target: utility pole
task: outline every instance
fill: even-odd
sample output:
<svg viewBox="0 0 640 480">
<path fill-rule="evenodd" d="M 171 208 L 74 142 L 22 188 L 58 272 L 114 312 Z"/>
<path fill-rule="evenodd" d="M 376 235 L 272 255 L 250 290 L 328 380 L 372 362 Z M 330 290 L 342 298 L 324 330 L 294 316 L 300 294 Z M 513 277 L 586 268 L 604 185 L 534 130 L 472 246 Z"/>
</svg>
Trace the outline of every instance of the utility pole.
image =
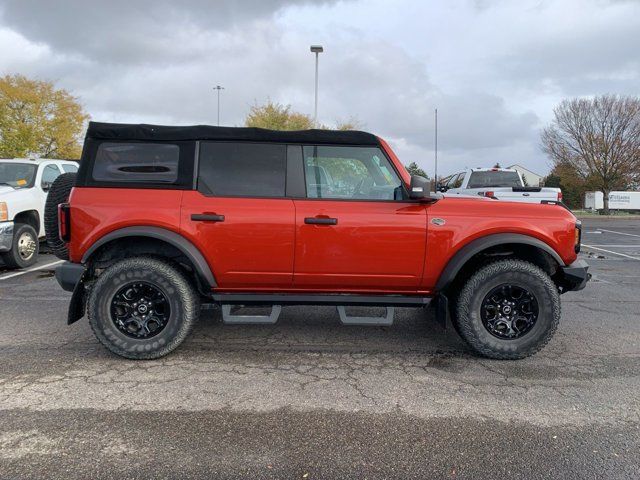
<svg viewBox="0 0 640 480">
<path fill-rule="evenodd" d="M 217 125 L 220 126 L 220 91 L 225 89 L 224 88 L 223 86 L 217 85 L 212 89 L 217 90 Z"/>
<path fill-rule="evenodd" d="M 435 189 L 437 192 L 438 184 L 438 179 L 437 175 L 438 167 L 438 111 L 436 107 L 435 112 L 435 164 L 434 181 Z"/>
<path fill-rule="evenodd" d="M 314 114 L 314 127 L 318 126 L 317 125 L 318 103 L 318 85 L 319 63 L 319 53 L 323 52 L 323 47 L 320 45 L 313 45 L 310 47 L 310 51 L 315 54 L 315 91 Z"/>
</svg>

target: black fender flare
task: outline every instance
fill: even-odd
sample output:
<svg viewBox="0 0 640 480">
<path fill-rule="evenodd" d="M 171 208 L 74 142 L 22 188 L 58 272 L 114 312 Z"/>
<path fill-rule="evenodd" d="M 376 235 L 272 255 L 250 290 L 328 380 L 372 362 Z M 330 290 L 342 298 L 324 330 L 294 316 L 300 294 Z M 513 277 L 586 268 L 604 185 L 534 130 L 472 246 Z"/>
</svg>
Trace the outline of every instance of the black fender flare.
<svg viewBox="0 0 640 480">
<path fill-rule="evenodd" d="M 83 255 L 81 262 L 85 264 L 96 251 L 104 245 L 114 240 L 129 237 L 148 237 L 164 241 L 172 245 L 182 252 L 192 263 L 198 274 L 208 285 L 209 288 L 217 287 L 217 283 L 209 265 L 200 250 L 187 239 L 181 235 L 173 231 L 164 228 L 149 226 L 135 226 L 133 227 L 127 227 L 115 230 L 105 235 L 95 242 Z"/>
<path fill-rule="evenodd" d="M 460 270 L 473 256 L 482 251 L 498 245 L 509 244 L 517 244 L 534 246 L 546 252 L 561 266 L 565 266 L 564 262 L 556 251 L 546 243 L 536 238 L 527 235 L 507 233 L 501 233 L 499 234 L 493 234 L 482 237 L 471 242 L 458 250 L 454 256 L 450 259 L 437 281 L 435 291 L 441 292 L 453 281 Z"/>
</svg>

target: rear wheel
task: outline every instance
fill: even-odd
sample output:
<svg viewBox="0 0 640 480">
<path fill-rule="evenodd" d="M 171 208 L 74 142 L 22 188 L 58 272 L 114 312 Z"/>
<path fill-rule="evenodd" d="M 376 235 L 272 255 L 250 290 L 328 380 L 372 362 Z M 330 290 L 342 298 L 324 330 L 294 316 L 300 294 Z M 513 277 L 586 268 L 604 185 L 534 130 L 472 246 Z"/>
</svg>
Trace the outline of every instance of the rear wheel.
<svg viewBox="0 0 640 480">
<path fill-rule="evenodd" d="M 2 259 L 6 266 L 10 268 L 26 268 L 36 263 L 39 251 L 39 242 L 37 233 L 33 226 L 26 224 L 15 223 L 14 228 L 14 232 L 11 250 L 2 254 Z"/>
<path fill-rule="evenodd" d="M 45 205 L 44 216 L 45 231 L 47 243 L 57 257 L 63 260 L 68 260 L 69 255 L 66 243 L 59 238 L 58 223 L 58 205 L 68 201 L 71 190 L 75 184 L 76 177 L 77 173 L 65 173 L 58 176 L 52 184 L 48 193 Z"/>
<path fill-rule="evenodd" d="M 502 260 L 483 266 L 465 283 L 458 297 L 454 319 L 458 333 L 478 354 L 491 358 L 502 359 L 518 359 L 532 355 L 545 346 L 554 334 L 559 322 L 561 310 L 558 289 L 548 275 L 536 265 L 520 260 Z"/>
<path fill-rule="evenodd" d="M 164 356 L 179 346 L 186 337 L 199 315 L 199 297 L 191 283 L 177 267 L 165 261 L 150 257 L 136 257 L 119 261 L 106 269 L 98 278 L 91 290 L 88 300 L 87 312 L 91 326 L 98 340 L 112 352 L 123 357 L 133 359 L 154 359 Z"/>
</svg>

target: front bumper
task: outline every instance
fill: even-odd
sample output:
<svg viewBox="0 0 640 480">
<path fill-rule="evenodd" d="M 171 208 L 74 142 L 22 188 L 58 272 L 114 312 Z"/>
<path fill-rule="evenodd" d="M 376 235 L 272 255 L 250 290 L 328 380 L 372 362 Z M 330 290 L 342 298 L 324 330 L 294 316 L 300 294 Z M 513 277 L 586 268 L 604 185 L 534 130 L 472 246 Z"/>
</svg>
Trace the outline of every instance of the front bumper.
<svg viewBox="0 0 640 480">
<path fill-rule="evenodd" d="M 11 250 L 13 244 L 14 222 L 12 221 L 7 221 L 3 222 L 0 222 L 0 252 L 6 252 Z"/>
<path fill-rule="evenodd" d="M 82 276 L 85 271 L 85 267 L 83 265 L 70 262 L 64 262 L 64 263 L 55 268 L 55 277 L 61 287 L 66 291 L 73 292 L 77 284 L 79 283 Z"/>
<path fill-rule="evenodd" d="M 577 260 L 569 265 L 561 268 L 560 275 L 560 285 L 562 288 L 563 293 L 567 291 L 576 291 L 584 289 L 591 276 L 588 272 L 589 265 L 583 260 Z"/>
</svg>

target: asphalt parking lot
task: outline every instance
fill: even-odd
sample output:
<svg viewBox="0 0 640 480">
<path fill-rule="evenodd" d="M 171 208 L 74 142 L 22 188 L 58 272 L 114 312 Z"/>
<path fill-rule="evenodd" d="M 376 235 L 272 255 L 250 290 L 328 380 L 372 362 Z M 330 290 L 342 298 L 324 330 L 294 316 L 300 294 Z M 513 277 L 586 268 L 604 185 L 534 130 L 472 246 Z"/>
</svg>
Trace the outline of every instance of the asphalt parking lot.
<svg viewBox="0 0 640 480">
<path fill-rule="evenodd" d="M 583 252 L 595 277 L 585 290 L 563 296 L 563 316 L 559 330 L 547 348 L 532 358 L 513 362 L 474 358 L 452 329 L 444 332 L 423 309 L 398 309 L 393 327 L 341 327 L 334 308 L 286 307 L 277 326 L 222 326 L 219 311 L 208 311 L 184 345 L 172 355 L 158 361 L 132 362 L 113 356 L 97 343 L 86 321 L 65 326 L 68 294 L 59 289 L 51 273 L 54 257 L 43 255 L 38 266 L 44 268 L 26 273 L 0 272 L 0 478 L 346 478 L 640 478 L 640 220 L 584 219 Z"/>
</svg>

